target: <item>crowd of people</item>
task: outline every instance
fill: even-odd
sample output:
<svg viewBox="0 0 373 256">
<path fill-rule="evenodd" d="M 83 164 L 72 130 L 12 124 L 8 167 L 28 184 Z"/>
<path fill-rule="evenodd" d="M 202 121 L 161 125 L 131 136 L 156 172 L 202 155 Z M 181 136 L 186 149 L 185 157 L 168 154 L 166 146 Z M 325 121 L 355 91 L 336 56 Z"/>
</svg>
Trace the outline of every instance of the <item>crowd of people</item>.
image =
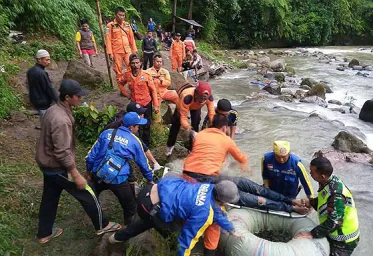
<svg viewBox="0 0 373 256">
<path fill-rule="evenodd" d="M 36 159 L 44 178 L 43 193 L 39 214 L 39 227 L 37 236 L 40 243 L 45 243 L 62 234 L 63 230 L 54 226 L 60 194 L 64 190 L 77 199 L 91 220 L 97 235 L 115 231 L 109 238 L 110 243 L 123 242 L 153 227 L 164 236 L 178 231 L 178 255 L 189 255 L 199 238 L 204 235 L 204 255 L 214 255 L 218 246 L 221 228 L 231 235 L 238 236 L 223 207 L 229 203 L 249 207 L 307 214 L 312 206 L 319 212 L 320 224 L 310 231 L 297 234 L 295 238 L 320 238 L 325 237 L 329 240 L 332 256 L 350 255 L 359 242 L 359 228 L 356 208 L 351 192 L 338 177 L 333 174 L 333 168 L 329 160 L 323 157 L 314 158 L 310 163 L 311 177 L 320 184 L 316 198 L 308 174 L 300 158 L 291 152 L 290 142 L 284 141 L 273 141 L 273 151 L 264 154 L 262 161 L 263 186 L 248 179 L 252 173 L 249 167 L 247 154 L 241 151 L 234 141 L 235 130 L 239 120 L 238 111 L 234 109 L 228 99 L 219 99 L 216 107 L 210 83 L 199 81 L 194 85 L 190 84 L 177 91 L 168 89 L 171 83 L 170 73 L 163 66 L 162 56 L 156 52 L 156 41 L 151 37 L 157 25 L 149 18 L 148 33 L 143 44 L 144 64 L 137 54 L 133 28 L 125 19 L 124 8 L 116 8 L 115 19 L 107 25 L 107 52 L 114 61 L 114 69 L 121 94 L 131 101 L 119 118 L 106 127 L 88 153 L 86 160 L 86 176 L 77 170 L 75 158 L 74 120 L 72 110 L 87 93 L 77 81 L 65 79 L 61 83 L 58 97 L 44 68 L 50 63 L 50 54 L 44 50 L 39 50 L 36 55 L 36 64 L 27 73 L 31 102 L 39 112 L 41 132 L 36 149 Z M 150 128 L 155 113 L 155 121 L 159 122 L 159 110 L 162 100 L 176 104 L 167 142 L 166 156 L 172 155 L 180 127 L 189 132 L 192 142 L 189 155 L 185 158 L 182 175 L 177 177 L 165 177 L 155 182 L 153 172 L 162 168 L 149 150 L 151 133 Z M 103 190 L 112 190 L 122 208 L 125 227 L 116 222 L 110 222 L 103 214 L 98 197 Z M 179 33 L 171 46 L 172 69 L 180 71 L 187 49 L 195 47 L 188 39 L 182 42 Z M 98 52 L 95 44 L 86 43 L 90 40 L 94 43 L 94 36 L 89 32 L 87 23 L 83 23 L 82 28 L 76 36 L 80 51 L 88 65 L 92 51 Z M 247 173 L 247 178 L 222 176 L 220 172 L 229 153 L 238 162 L 242 173 Z M 129 160 L 134 160 L 148 183 L 136 197 L 133 184 L 135 179 Z M 205 105 L 208 112 L 200 131 L 202 110 Z M 308 198 L 296 199 L 302 188 Z M 146 61 L 151 66 L 143 68 Z M 127 70 L 123 73 L 123 61 Z"/>
</svg>

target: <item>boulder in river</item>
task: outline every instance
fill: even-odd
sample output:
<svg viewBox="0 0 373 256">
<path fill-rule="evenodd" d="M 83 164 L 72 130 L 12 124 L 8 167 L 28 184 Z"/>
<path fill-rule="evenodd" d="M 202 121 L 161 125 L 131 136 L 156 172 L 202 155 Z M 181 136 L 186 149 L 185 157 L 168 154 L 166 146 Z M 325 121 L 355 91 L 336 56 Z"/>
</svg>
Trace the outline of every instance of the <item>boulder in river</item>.
<svg viewBox="0 0 373 256">
<path fill-rule="evenodd" d="M 289 73 L 288 74 L 288 76 L 294 76 L 296 73 L 294 68 L 288 65 L 285 67 L 285 72 Z"/>
<path fill-rule="evenodd" d="M 281 83 L 284 82 L 285 82 L 285 76 L 284 74 L 280 72 L 276 72 L 274 75 L 274 77 L 276 81 Z"/>
<path fill-rule="evenodd" d="M 67 69 L 63 77 L 65 79 L 72 79 L 77 81 L 82 85 L 86 86 L 91 89 L 95 89 L 99 87 L 104 85 L 108 80 L 108 76 L 104 73 L 100 71 L 94 69 L 83 63 L 76 60 L 71 60 L 68 65 Z"/>
<path fill-rule="evenodd" d="M 355 59 L 353 59 L 349 62 L 348 67 L 352 68 L 354 66 L 358 66 L 360 64 L 359 60 Z"/>
<path fill-rule="evenodd" d="M 336 70 L 341 71 L 345 71 L 346 68 L 342 66 L 338 66 L 336 69 Z"/>
<path fill-rule="evenodd" d="M 332 145 L 335 149 L 343 152 L 364 153 L 371 154 L 372 152 L 363 141 L 358 138 L 354 135 L 346 131 L 342 131 L 338 133 L 333 142 Z"/>
<path fill-rule="evenodd" d="M 361 110 L 359 115 L 359 119 L 363 120 L 364 121 L 373 123 L 373 99 L 371 100 L 367 100 L 364 104 Z"/>
<path fill-rule="evenodd" d="M 354 70 L 363 70 L 363 67 L 361 66 L 356 65 L 351 68 Z"/>
<path fill-rule="evenodd" d="M 310 88 L 314 87 L 312 86 L 317 83 L 317 81 L 311 78 L 303 78 L 301 84 L 302 85 L 306 85 L 310 87 Z"/>
<path fill-rule="evenodd" d="M 279 99 L 284 101 L 287 102 L 294 102 L 294 99 L 292 95 L 286 94 L 288 95 L 281 95 L 280 94 Z"/>
<path fill-rule="evenodd" d="M 342 108 L 328 108 L 332 111 L 339 112 L 343 114 L 347 113 L 346 112 L 346 110 Z"/>
<path fill-rule="evenodd" d="M 324 81 L 320 81 L 320 83 L 325 89 L 325 93 L 333 93 L 333 92 L 330 87 L 328 82 Z"/>
<path fill-rule="evenodd" d="M 322 107 L 327 108 L 328 106 L 327 102 L 323 99 L 317 96 L 307 96 L 309 97 L 305 97 L 300 100 L 300 102 L 309 103 L 314 103 Z"/>
<path fill-rule="evenodd" d="M 360 72 L 358 72 L 354 75 L 365 77 L 369 77 L 369 74 L 368 73 L 364 73 L 359 71 Z"/>
<path fill-rule="evenodd" d="M 325 100 L 325 90 L 324 86 L 320 83 L 316 83 L 311 89 L 311 90 L 308 91 L 306 95 L 309 96 L 317 96 Z"/>
<path fill-rule="evenodd" d="M 311 90 L 311 87 L 307 85 L 301 85 L 300 88 L 304 90 Z"/>
<path fill-rule="evenodd" d="M 224 73 L 225 72 L 225 68 L 221 65 L 214 64 L 210 67 L 209 72 L 209 76 L 213 78 L 213 77 L 218 76 Z"/>
<path fill-rule="evenodd" d="M 314 157 L 325 157 L 331 161 L 332 163 L 343 162 L 341 163 L 348 162 L 359 163 L 363 164 L 367 164 L 370 160 L 372 158 L 370 154 L 362 153 L 357 153 L 343 152 L 336 150 L 331 149 L 333 148 L 327 148 L 329 149 L 318 150 L 320 151 L 314 153 Z"/>
<path fill-rule="evenodd" d="M 268 84 L 270 85 L 265 85 L 267 86 L 263 87 L 263 91 L 264 90 L 268 92 L 273 95 L 281 95 L 281 87 L 277 85 L 276 85 Z"/>
<path fill-rule="evenodd" d="M 269 67 L 270 63 L 270 58 L 268 56 L 264 56 L 264 57 L 259 58 L 258 62 L 260 66 L 261 65 L 263 67 Z"/>
<path fill-rule="evenodd" d="M 342 102 L 341 102 L 337 100 L 329 100 L 328 103 L 338 105 L 342 105 Z"/>
<path fill-rule="evenodd" d="M 373 66 L 368 66 L 364 67 L 364 70 L 367 71 L 373 71 Z"/>
<path fill-rule="evenodd" d="M 270 63 L 270 69 L 276 72 L 281 72 L 285 71 L 285 60 L 283 59 L 279 59 L 277 60 L 276 60 Z"/>
</svg>

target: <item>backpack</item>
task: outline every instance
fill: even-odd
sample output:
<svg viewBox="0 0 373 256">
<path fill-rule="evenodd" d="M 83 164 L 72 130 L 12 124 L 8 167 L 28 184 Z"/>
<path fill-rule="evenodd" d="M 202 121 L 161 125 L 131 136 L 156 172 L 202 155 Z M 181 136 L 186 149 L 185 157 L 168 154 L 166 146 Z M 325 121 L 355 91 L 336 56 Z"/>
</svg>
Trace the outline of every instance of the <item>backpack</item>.
<svg viewBox="0 0 373 256">
<path fill-rule="evenodd" d="M 108 148 L 104 157 L 100 163 L 98 167 L 96 172 L 94 173 L 95 175 L 98 179 L 98 183 L 104 182 L 108 184 L 109 184 L 118 176 L 123 165 L 126 163 L 127 159 L 119 156 L 115 154 L 113 147 L 113 143 L 116 135 L 117 129 L 114 129 L 113 133 L 112 133 Z"/>
</svg>

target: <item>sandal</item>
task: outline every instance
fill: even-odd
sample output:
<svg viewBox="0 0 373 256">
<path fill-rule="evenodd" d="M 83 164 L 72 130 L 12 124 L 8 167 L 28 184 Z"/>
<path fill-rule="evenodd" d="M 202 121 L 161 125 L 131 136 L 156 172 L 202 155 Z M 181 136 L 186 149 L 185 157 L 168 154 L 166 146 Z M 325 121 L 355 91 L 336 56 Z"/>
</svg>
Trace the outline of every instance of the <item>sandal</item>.
<svg viewBox="0 0 373 256">
<path fill-rule="evenodd" d="M 63 233 L 63 229 L 59 228 L 53 228 L 52 230 L 52 234 L 46 238 L 43 238 L 39 239 L 39 243 L 42 244 L 44 244 L 50 241 L 50 240 L 59 236 Z"/>
<path fill-rule="evenodd" d="M 103 229 L 97 231 L 96 233 L 97 235 L 101 235 L 108 232 L 113 232 L 118 230 L 122 228 L 123 227 L 119 224 L 115 222 L 114 223 L 113 221 L 111 226 L 109 226 L 110 222 L 108 225 L 108 226 Z"/>
</svg>

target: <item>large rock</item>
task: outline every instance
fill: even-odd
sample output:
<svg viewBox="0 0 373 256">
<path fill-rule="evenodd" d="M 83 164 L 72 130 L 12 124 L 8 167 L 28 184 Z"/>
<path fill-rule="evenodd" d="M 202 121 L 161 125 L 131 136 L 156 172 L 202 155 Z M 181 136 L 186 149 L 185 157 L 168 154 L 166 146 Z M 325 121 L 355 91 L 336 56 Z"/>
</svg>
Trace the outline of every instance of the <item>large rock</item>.
<svg viewBox="0 0 373 256">
<path fill-rule="evenodd" d="M 279 59 L 277 60 L 276 60 L 270 63 L 270 69 L 276 72 L 281 72 L 285 71 L 285 66 L 286 68 L 285 61 L 284 59 Z"/>
<path fill-rule="evenodd" d="M 328 82 L 324 81 L 320 81 L 320 83 L 325 89 L 325 93 L 333 93 L 333 92 L 330 87 Z"/>
<path fill-rule="evenodd" d="M 364 70 L 367 71 L 373 71 L 373 66 L 368 66 L 364 67 Z"/>
<path fill-rule="evenodd" d="M 170 89 L 171 88 L 177 90 L 181 87 L 188 83 L 193 84 L 194 84 L 194 81 L 190 78 L 189 77 L 186 81 L 183 75 L 177 72 L 174 72 L 170 71 L 171 81 Z"/>
<path fill-rule="evenodd" d="M 281 95 L 281 87 L 277 85 L 273 85 L 269 84 L 270 85 L 265 85 L 267 86 L 263 87 L 263 91 L 264 90 L 268 92 L 273 95 Z"/>
<path fill-rule="evenodd" d="M 302 85 L 306 85 L 312 88 L 314 84 L 318 83 L 317 82 L 317 81 L 311 78 L 303 78 L 301 84 Z"/>
<path fill-rule="evenodd" d="M 342 131 L 338 133 L 338 134 L 335 138 L 333 143 L 332 144 L 333 147 L 337 150 L 344 152 L 364 153 L 371 154 L 372 152 L 363 141 L 358 138 L 354 135 L 353 135 L 346 131 Z"/>
<path fill-rule="evenodd" d="M 309 103 L 314 103 L 322 107 L 323 107 L 327 108 L 328 106 L 327 102 L 323 99 L 317 96 L 308 96 L 310 97 L 305 97 L 300 100 L 300 102 Z"/>
<path fill-rule="evenodd" d="M 277 82 L 281 82 L 279 83 L 285 82 L 285 76 L 284 74 L 280 72 L 276 72 L 274 76 L 274 77 Z"/>
<path fill-rule="evenodd" d="M 363 67 L 358 65 L 356 65 L 351 68 L 354 70 L 359 70 L 357 71 L 363 70 Z"/>
<path fill-rule="evenodd" d="M 365 102 L 361 110 L 359 115 L 359 119 L 363 120 L 364 121 L 373 123 L 373 99 Z"/>
<path fill-rule="evenodd" d="M 337 100 L 329 100 L 328 103 L 338 105 L 342 105 L 342 102 L 341 102 Z"/>
<path fill-rule="evenodd" d="M 99 87 L 104 85 L 108 80 L 108 76 L 104 73 L 94 69 L 83 63 L 75 60 L 71 60 L 68 65 L 67 69 L 63 77 L 65 79 L 72 79 L 78 81 L 80 84 L 85 86 L 91 89 L 95 89 Z"/>
<path fill-rule="evenodd" d="M 354 59 L 353 59 L 349 62 L 348 67 L 352 68 L 354 66 L 358 66 L 360 64 L 359 61 L 360 60 Z"/>
<path fill-rule="evenodd" d="M 264 57 L 259 58 L 258 62 L 259 64 L 260 65 L 264 67 L 269 67 L 270 63 L 270 58 L 268 56 L 264 56 Z"/>
<path fill-rule="evenodd" d="M 306 95 L 309 96 L 317 96 L 325 100 L 325 90 L 324 86 L 320 83 L 316 83 L 311 89 L 311 90 L 308 91 Z"/>
<path fill-rule="evenodd" d="M 210 67 L 209 72 L 209 76 L 212 78 L 220 75 L 224 73 L 225 71 L 225 69 L 223 65 L 214 64 Z"/>
<path fill-rule="evenodd" d="M 371 159 L 372 158 L 370 154 L 362 153 L 357 153 L 343 152 L 336 150 L 331 149 L 333 148 L 327 148 L 314 153 L 314 157 L 325 157 L 330 160 L 333 164 L 337 163 L 352 162 L 356 163 L 367 164 Z"/>
</svg>

